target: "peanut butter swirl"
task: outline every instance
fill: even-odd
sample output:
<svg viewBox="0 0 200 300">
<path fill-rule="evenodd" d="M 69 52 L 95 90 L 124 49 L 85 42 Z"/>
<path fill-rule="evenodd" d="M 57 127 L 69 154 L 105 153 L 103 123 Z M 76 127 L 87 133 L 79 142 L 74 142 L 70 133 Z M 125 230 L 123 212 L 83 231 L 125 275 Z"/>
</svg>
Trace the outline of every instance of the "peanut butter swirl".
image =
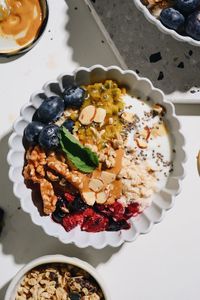
<svg viewBox="0 0 200 300">
<path fill-rule="evenodd" d="M 4 20 L 0 21 L 0 35 L 12 36 L 14 37 L 18 45 L 22 46 L 27 44 L 33 40 L 37 35 L 39 30 L 42 23 L 42 11 L 41 6 L 39 0 L 7 0 L 8 5 L 10 8 L 10 14 Z"/>
</svg>

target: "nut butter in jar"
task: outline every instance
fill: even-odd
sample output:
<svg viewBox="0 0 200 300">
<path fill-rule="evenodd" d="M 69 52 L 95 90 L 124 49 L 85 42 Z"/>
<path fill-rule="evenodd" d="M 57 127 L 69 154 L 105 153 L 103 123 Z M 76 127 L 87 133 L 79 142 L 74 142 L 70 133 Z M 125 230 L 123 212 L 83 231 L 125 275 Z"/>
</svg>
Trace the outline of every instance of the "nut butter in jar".
<svg viewBox="0 0 200 300">
<path fill-rule="evenodd" d="M 19 52 L 23 52 L 28 50 L 32 47 L 35 42 L 41 35 L 47 22 L 48 14 L 48 9 L 46 0 L 5 0 L 9 8 L 9 13 L 0 20 L 0 54 L 16 54 Z"/>
</svg>

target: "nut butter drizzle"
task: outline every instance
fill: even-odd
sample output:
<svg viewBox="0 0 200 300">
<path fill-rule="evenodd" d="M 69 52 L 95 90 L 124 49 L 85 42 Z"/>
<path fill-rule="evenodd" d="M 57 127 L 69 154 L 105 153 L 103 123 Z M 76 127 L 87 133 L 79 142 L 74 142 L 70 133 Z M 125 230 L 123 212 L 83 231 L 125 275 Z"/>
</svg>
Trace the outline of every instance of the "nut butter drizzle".
<svg viewBox="0 0 200 300">
<path fill-rule="evenodd" d="M 40 27 L 42 23 L 42 11 L 41 6 L 39 0 L 6 0 L 10 8 L 10 13 L 8 17 L 2 21 L 0 21 L 0 31 L 2 35 L 10 35 L 15 37 L 17 44 L 21 46 L 25 45 L 34 39 L 37 35 Z"/>
</svg>

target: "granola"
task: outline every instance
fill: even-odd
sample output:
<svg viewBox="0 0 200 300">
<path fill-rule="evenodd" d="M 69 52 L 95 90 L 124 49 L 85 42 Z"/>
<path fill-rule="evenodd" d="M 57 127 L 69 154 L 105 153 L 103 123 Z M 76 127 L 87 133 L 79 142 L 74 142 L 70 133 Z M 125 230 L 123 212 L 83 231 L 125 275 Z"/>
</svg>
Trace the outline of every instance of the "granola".
<svg viewBox="0 0 200 300">
<path fill-rule="evenodd" d="M 101 289 L 98 284 L 92 276 L 84 270 L 79 268 L 72 265 L 51 263 L 53 264 L 42 265 L 33 269 L 26 274 L 22 280 L 17 290 L 15 300 L 43 300 L 47 299 L 56 300 L 75 300 L 73 299 L 82 300 L 104 300 L 105 298 Z"/>
<path fill-rule="evenodd" d="M 156 18 L 159 18 L 161 12 L 164 8 L 171 7 L 173 4 L 173 0 L 142 0 L 142 2 L 150 11 Z"/>
</svg>

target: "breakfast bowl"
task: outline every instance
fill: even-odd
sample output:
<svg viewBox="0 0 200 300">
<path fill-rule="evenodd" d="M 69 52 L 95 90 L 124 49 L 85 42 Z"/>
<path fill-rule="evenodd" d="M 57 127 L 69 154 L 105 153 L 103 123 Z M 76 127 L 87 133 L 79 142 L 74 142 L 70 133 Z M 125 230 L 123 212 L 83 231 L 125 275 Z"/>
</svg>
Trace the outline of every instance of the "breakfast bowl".
<svg viewBox="0 0 200 300">
<path fill-rule="evenodd" d="M 35 46 L 42 36 L 45 30 L 48 21 L 49 13 L 48 3 L 47 0 L 36 0 L 32 1 L 28 0 L 24 1 L 17 1 L 7 0 L 8 6 L 10 8 L 10 12 L 5 18 L 0 20 L 0 57 L 7 57 L 19 55 L 24 53 L 28 51 Z"/>
<path fill-rule="evenodd" d="M 89 68 L 80 67 L 72 75 L 64 74 L 60 75 L 57 80 L 46 83 L 42 89 L 32 94 L 30 101 L 22 107 L 20 116 L 14 124 L 12 134 L 9 139 L 9 145 L 8 162 L 10 166 L 9 177 L 14 185 L 14 194 L 20 201 L 21 206 L 24 211 L 29 213 L 34 224 L 41 226 L 48 235 L 56 237 L 63 243 L 74 243 L 81 248 L 91 246 L 99 249 L 108 245 L 116 247 L 127 241 L 133 241 L 139 234 L 149 232 L 153 224 L 160 222 L 166 211 L 173 206 L 175 196 L 180 192 L 180 181 L 184 176 L 184 166 L 185 156 L 184 145 L 185 141 L 180 129 L 180 124 L 175 114 L 173 105 L 167 101 L 161 91 L 153 87 L 148 79 L 138 77 L 135 72 L 114 66 L 106 68 L 100 65 L 96 65 Z"/>
<path fill-rule="evenodd" d="M 91 299 L 104 300 L 109 300 L 110 297 L 103 281 L 95 269 L 87 263 L 79 259 L 60 255 L 48 255 L 35 259 L 23 267 L 15 276 L 9 285 L 4 300 L 15 300 L 20 299 L 20 295 L 25 300 L 27 294 L 35 296 L 33 295 L 40 293 L 40 297 L 45 296 L 45 298 L 52 299 L 52 297 L 56 297 L 56 299 L 85 299 L 84 296 L 91 296 Z"/>
<path fill-rule="evenodd" d="M 194 28 L 194 23 L 198 23 L 198 15 L 190 17 L 187 13 L 181 12 L 174 6 L 174 1 L 163 1 L 163 7 L 152 6 L 148 4 L 148 0 L 133 0 L 136 7 L 142 12 L 144 16 L 148 21 L 156 26 L 162 33 L 170 35 L 173 38 L 181 42 L 186 42 L 191 45 L 196 46 L 200 46 L 200 37 L 198 33 L 198 29 Z M 172 9 L 172 14 L 168 12 L 163 15 L 163 20 L 161 23 L 160 19 L 161 13 L 164 8 L 168 8 L 168 2 L 170 3 L 169 8 Z M 178 20 L 177 24 L 169 24 L 173 19 L 176 20 L 177 15 L 180 19 L 180 23 Z M 155 0 L 155 4 L 162 6 L 162 2 L 156 2 Z M 187 25 L 189 34 L 187 34 L 185 28 L 183 28 Z M 197 39 L 193 35 L 195 31 L 197 35 Z M 184 2 L 184 0 L 177 0 L 177 2 Z M 175 13 L 176 14 L 174 18 L 170 17 Z M 154 3 L 154 1 L 149 1 L 149 3 Z M 190 14 L 193 15 L 195 14 L 195 11 Z M 185 1 L 186 5 L 189 2 Z M 173 28 L 171 27 L 176 26 Z M 198 10 L 199 13 L 199 7 Z M 174 10 L 175 7 L 175 12 Z"/>
</svg>

